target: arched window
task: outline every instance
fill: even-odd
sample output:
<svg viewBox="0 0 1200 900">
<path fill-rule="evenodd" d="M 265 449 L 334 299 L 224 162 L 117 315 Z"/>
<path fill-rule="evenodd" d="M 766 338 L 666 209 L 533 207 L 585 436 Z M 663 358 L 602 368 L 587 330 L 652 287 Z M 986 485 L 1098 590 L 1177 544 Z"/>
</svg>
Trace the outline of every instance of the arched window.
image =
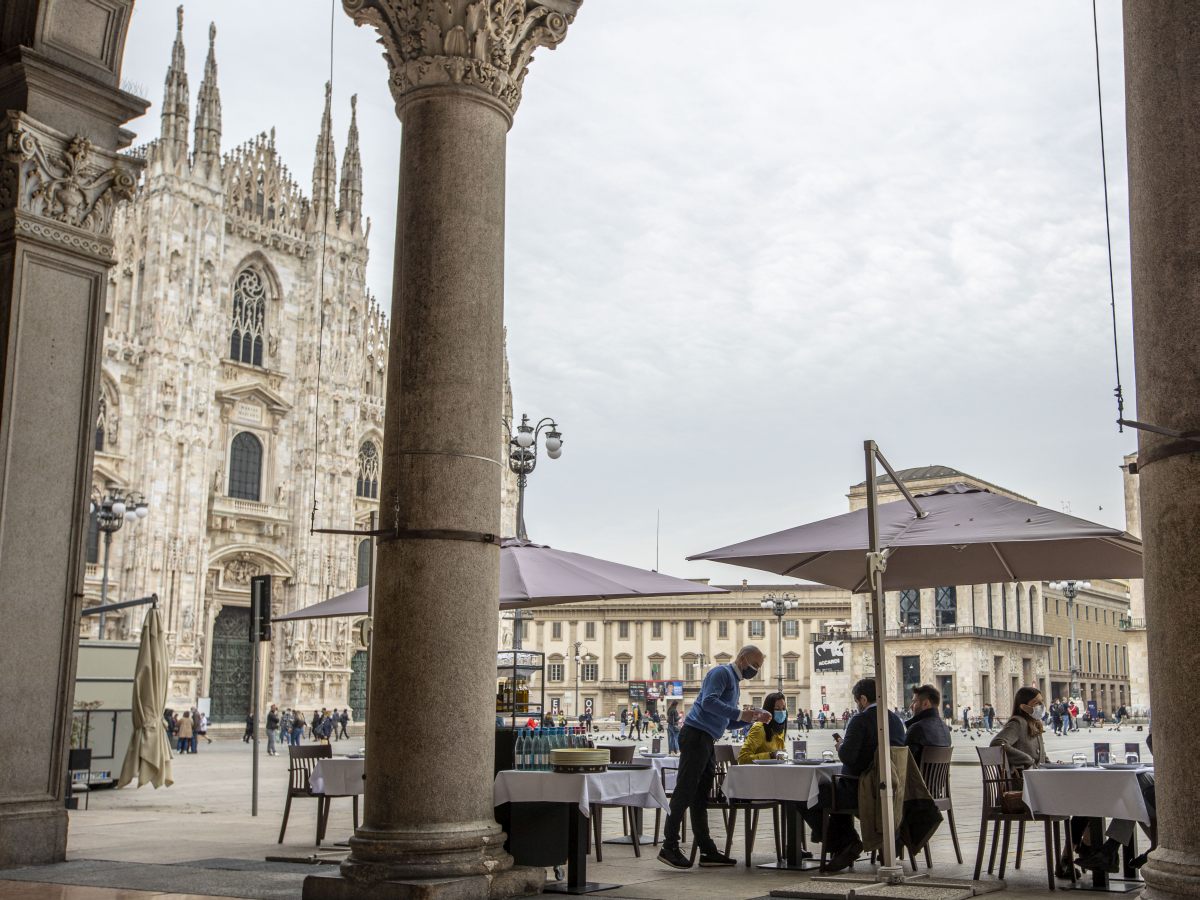
<svg viewBox="0 0 1200 900">
<path fill-rule="evenodd" d="M 241 432 L 234 437 L 231 445 L 230 456 L 229 497 L 260 501 L 262 457 L 262 443 L 250 432 Z"/>
<path fill-rule="evenodd" d="M 103 452 L 105 448 L 105 442 L 107 419 L 107 402 L 102 392 L 98 404 L 98 412 L 94 435 L 94 450 L 97 452 Z"/>
<path fill-rule="evenodd" d="M 357 552 L 357 578 L 356 587 L 361 587 L 369 583 L 370 577 L 371 551 L 369 539 L 364 539 L 358 543 Z"/>
<path fill-rule="evenodd" d="M 956 586 L 938 587 L 935 593 L 935 620 L 937 628 L 953 628 L 956 624 Z"/>
<path fill-rule="evenodd" d="M 912 589 L 901 591 L 899 597 L 899 624 L 903 630 L 913 630 L 921 628 L 920 592 Z"/>
<path fill-rule="evenodd" d="M 379 459 L 378 447 L 371 441 L 365 441 L 360 446 L 358 457 L 358 473 L 356 485 L 356 496 L 363 498 L 378 499 Z"/>
<path fill-rule="evenodd" d="M 265 305 L 266 289 L 262 276 L 253 268 L 246 268 L 239 273 L 234 281 L 232 315 L 232 326 L 230 340 L 230 358 L 236 361 L 257 366 L 263 366 L 263 348 L 265 337 Z"/>
<path fill-rule="evenodd" d="M 98 516 L 96 512 L 92 511 L 89 518 L 89 524 L 86 541 L 86 552 L 85 559 L 87 563 L 94 564 L 99 562 L 99 551 L 100 533 Z"/>
<path fill-rule="evenodd" d="M 1023 588 L 1019 583 L 1015 587 L 1015 603 L 1016 625 L 1016 632 L 1022 632 L 1022 618 Z"/>
</svg>

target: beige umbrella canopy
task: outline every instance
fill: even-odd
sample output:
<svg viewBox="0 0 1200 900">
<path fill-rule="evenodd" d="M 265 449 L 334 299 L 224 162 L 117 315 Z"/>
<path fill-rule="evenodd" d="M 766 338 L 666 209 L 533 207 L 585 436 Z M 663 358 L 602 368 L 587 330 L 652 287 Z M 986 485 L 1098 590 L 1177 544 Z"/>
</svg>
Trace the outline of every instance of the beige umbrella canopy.
<svg viewBox="0 0 1200 900">
<path fill-rule="evenodd" d="M 147 613 L 143 626 L 132 695 L 133 734 L 126 754 L 117 787 L 123 787 L 137 777 L 139 787 L 150 782 L 155 788 L 172 785 L 171 766 L 171 755 L 163 718 L 168 686 L 168 665 L 165 636 L 157 608 L 151 608 Z"/>
</svg>

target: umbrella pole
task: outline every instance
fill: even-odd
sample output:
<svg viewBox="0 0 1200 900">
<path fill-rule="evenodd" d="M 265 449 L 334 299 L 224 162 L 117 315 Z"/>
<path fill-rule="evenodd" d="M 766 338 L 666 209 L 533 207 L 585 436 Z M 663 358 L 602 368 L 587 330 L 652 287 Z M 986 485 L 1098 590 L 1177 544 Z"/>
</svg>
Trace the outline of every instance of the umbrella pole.
<svg viewBox="0 0 1200 900">
<path fill-rule="evenodd" d="M 876 477 L 876 457 L 891 471 L 874 441 L 868 439 L 864 444 L 866 463 L 867 504 L 869 539 L 869 552 L 867 556 L 867 572 L 872 594 L 872 612 L 877 720 L 877 753 L 879 773 L 879 802 L 883 837 L 882 864 L 877 873 L 881 882 L 898 883 L 903 882 L 903 866 L 895 864 L 895 844 L 897 825 L 891 800 L 890 784 L 892 776 L 888 707 L 887 668 L 884 660 L 885 598 L 883 575 L 887 554 L 881 551 L 878 524 L 878 503 Z"/>
</svg>

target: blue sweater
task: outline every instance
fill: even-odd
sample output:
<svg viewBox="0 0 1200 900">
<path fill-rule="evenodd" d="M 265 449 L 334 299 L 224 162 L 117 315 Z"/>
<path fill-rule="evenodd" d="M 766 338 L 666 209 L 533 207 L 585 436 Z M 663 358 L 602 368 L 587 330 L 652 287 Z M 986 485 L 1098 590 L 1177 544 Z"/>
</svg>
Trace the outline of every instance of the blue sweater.
<svg viewBox="0 0 1200 900">
<path fill-rule="evenodd" d="M 698 729 L 708 734 L 715 740 L 720 738 L 727 728 L 740 724 L 739 685 L 740 679 L 731 663 L 713 668 L 705 677 L 699 695 L 685 718 L 684 724 Z"/>
</svg>

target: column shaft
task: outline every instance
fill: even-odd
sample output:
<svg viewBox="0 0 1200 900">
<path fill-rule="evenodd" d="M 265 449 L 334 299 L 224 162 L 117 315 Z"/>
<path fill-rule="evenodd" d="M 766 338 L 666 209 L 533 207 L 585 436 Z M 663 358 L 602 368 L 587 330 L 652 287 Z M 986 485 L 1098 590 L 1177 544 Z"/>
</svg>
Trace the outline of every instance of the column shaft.
<svg viewBox="0 0 1200 900">
<path fill-rule="evenodd" d="M 1189 0 L 1157 0 L 1151 3 L 1126 1 L 1124 8 L 1127 120 L 1138 420 L 1182 431 L 1200 429 L 1200 254 L 1200 96 L 1200 6 Z M 1195 629 L 1178 624 L 1200 622 L 1200 472 L 1200 447 L 1143 431 L 1139 433 L 1139 470 L 1148 643 L 1156 649 L 1150 658 L 1152 706 L 1161 712 L 1154 720 L 1159 846 L 1143 870 L 1147 898 L 1200 897 L 1200 819 L 1194 812 L 1200 785 L 1188 719 L 1169 712 L 1187 708 L 1194 700 Z"/>
</svg>

